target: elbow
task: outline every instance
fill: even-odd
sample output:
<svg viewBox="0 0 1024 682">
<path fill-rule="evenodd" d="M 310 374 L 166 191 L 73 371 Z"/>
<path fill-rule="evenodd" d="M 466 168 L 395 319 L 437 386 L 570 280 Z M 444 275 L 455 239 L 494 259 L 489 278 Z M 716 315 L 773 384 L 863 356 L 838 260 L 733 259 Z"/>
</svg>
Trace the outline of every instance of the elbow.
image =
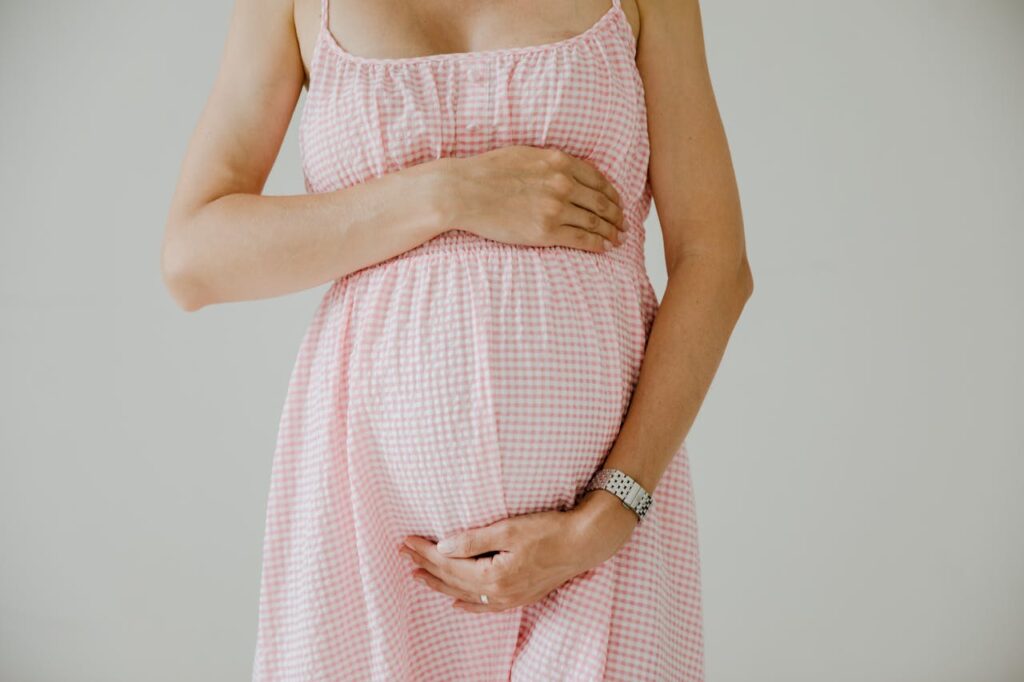
<svg viewBox="0 0 1024 682">
<path fill-rule="evenodd" d="M 754 283 L 752 271 L 746 254 L 744 253 L 741 260 L 738 277 L 738 288 L 742 303 L 745 304 L 752 296 L 754 289 Z"/>
<path fill-rule="evenodd" d="M 742 252 L 738 261 L 733 261 L 734 265 L 731 271 L 729 290 L 729 297 L 733 304 L 734 314 L 739 317 L 746 307 L 749 300 L 753 294 L 754 289 L 753 274 L 746 253 Z"/>
<path fill-rule="evenodd" d="M 162 281 L 177 306 L 185 312 L 195 312 L 206 306 L 208 302 L 204 298 L 194 266 L 187 254 L 187 249 L 183 248 L 173 236 L 173 230 L 169 227 L 161 248 L 160 259 L 160 268 Z"/>
<path fill-rule="evenodd" d="M 670 282 L 678 275 L 686 273 L 686 277 L 697 277 L 706 278 L 710 286 L 714 287 L 723 297 L 735 302 L 741 310 L 753 294 L 754 286 L 752 271 L 745 250 L 729 253 L 717 252 L 707 250 L 681 255 L 668 261 L 668 274 Z"/>
</svg>

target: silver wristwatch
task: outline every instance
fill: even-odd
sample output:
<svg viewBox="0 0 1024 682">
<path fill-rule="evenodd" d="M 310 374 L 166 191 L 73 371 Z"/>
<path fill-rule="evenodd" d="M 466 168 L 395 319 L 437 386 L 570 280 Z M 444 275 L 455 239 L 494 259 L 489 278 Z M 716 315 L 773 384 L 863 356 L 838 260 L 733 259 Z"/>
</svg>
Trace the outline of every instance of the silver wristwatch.
<svg viewBox="0 0 1024 682">
<path fill-rule="evenodd" d="M 583 494 L 596 489 L 604 489 L 619 497 L 624 506 L 632 510 L 638 517 L 638 521 L 642 520 L 653 502 L 652 496 L 633 478 L 621 470 L 610 468 L 603 468 L 594 475 L 584 490 Z"/>
</svg>

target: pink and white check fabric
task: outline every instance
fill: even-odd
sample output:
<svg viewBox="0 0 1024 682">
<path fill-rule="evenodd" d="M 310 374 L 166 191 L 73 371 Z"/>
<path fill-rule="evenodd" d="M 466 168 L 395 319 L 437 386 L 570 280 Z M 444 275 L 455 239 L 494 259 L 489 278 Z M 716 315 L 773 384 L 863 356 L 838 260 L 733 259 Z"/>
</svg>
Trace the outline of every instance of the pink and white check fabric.
<svg viewBox="0 0 1024 682">
<path fill-rule="evenodd" d="M 490 241 L 455 227 L 422 245 L 335 281 L 318 306 L 298 352 L 279 428 L 266 513 L 254 681 L 318 680 L 534 682 L 620 680 L 694 681 L 703 679 L 702 623 L 697 535 L 686 447 L 682 445 L 653 492 L 655 502 L 626 545 L 608 561 L 570 581 L 538 603 L 505 612 L 471 613 L 451 608 L 452 599 L 412 580 L 412 566 L 395 552 L 405 534 L 435 539 L 515 515 L 570 507 L 612 447 L 631 399 L 658 303 L 643 262 L 644 222 L 651 205 L 644 87 L 635 63 L 636 41 L 618 0 L 585 32 L 557 42 L 518 48 L 388 59 L 360 57 L 344 50 L 330 31 L 325 0 L 299 129 L 306 190 L 328 192 L 435 158 L 472 155 L 513 144 L 558 148 L 591 162 L 614 182 L 625 202 L 628 228 L 624 245 L 602 254 L 564 247 L 526 247 Z"/>
</svg>

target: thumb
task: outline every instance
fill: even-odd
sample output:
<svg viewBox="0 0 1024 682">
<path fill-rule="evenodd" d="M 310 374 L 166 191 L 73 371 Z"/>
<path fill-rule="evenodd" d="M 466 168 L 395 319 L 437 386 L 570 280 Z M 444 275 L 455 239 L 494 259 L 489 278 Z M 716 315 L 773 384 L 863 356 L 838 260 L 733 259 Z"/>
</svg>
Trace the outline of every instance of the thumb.
<svg viewBox="0 0 1024 682">
<path fill-rule="evenodd" d="M 441 554 L 454 558 L 466 558 L 487 552 L 506 550 L 504 521 L 484 527 L 468 530 L 451 535 L 441 540 L 436 547 Z"/>
</svg>

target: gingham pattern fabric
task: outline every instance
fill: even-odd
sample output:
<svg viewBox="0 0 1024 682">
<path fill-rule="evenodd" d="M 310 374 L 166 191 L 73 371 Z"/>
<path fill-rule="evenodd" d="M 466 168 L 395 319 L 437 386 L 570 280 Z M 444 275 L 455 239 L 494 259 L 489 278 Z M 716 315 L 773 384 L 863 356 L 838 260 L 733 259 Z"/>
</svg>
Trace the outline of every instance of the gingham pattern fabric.
<svg viewBox="0 0 1024 682">
<path fill-rule="evenodd" d="M 626 203 L 626 243 L 608 253 L 502 244 L 454 227 L 420 246 L 335 281 L 319 304 L 298 351 L 279 428 L 267 507 L 253 680 L 590 682 L 655 680 L 692 681 L 703 679 L 702 627 L 697 536 L 686 446 L 681 446 L 653 493 L 655 502 L 624 548 L 600 566 L 577 576 L 536 604 L 498 613 L 470 613 L 451 608 L 452 599 L 412 580 L 413 566 L 395 551 L 406 534 L 438 539 L 514 515 L 571 507 L 614 443 L 634 389 L 658 303 L 643 262 L 644 222 L 651 205 L 644 87 L 635 64 L 636 40 L 618 0 L 585 33 L 537 46 L 403 58 L 364 58 L 345 51 L 330 29 L 325 0 L 300 127 L 300 145 L 307 191 L 327 192 L 442 156 L 470 156 L 513 143 L 558 148 L 590 161 L 612 180 Z"/>
</svg>

